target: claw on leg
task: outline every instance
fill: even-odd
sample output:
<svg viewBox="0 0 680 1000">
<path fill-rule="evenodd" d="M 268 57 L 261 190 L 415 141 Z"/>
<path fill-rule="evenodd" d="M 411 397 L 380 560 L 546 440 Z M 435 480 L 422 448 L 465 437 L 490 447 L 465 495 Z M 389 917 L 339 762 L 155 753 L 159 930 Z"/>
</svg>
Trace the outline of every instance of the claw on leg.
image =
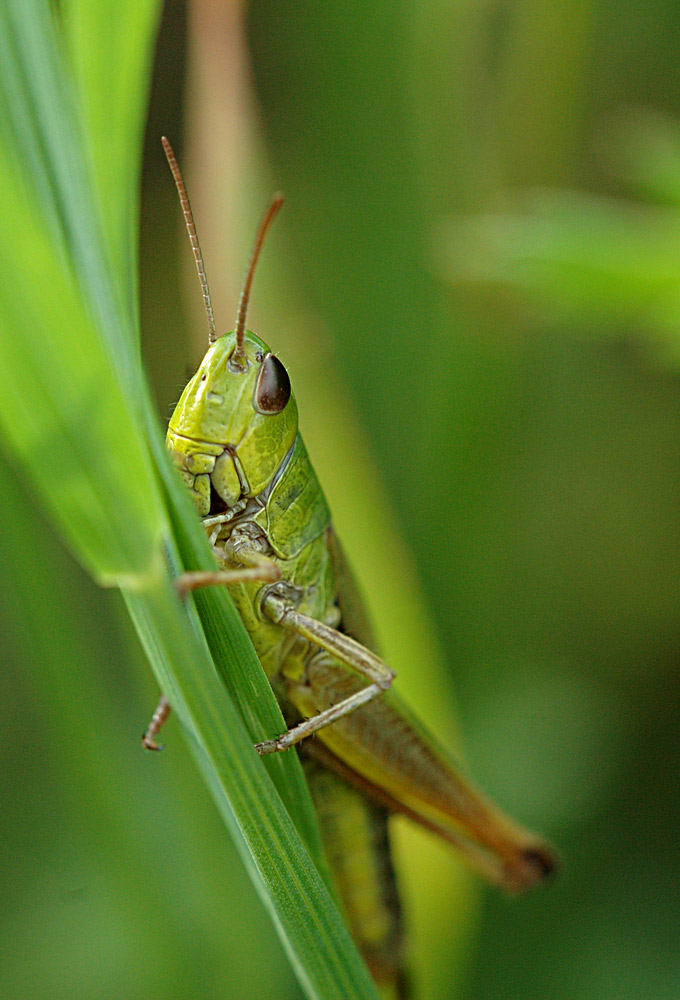
<svg viewBox="0 0 680 1000">
<path fill-rule="evenodd" d="M 163 749 L 163 745 L 158 745 L 155 739 L 170 714 L 171 709 L 165 695 L 161 695 L 159 702 L 148 727 L 142 737 L 142 745 L 146 750 L 155 751 L 159 751 Z"/>
</svg>

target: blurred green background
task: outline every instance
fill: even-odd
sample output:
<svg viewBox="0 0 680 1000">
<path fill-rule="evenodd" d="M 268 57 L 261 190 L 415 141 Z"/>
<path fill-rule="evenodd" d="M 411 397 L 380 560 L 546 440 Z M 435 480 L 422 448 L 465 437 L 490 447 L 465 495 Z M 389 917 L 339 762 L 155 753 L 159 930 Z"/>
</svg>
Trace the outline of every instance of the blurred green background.
<svg viewBox="0 0 680 1000">
<path fill-rule="evenodd" d="M 680 997 L 678 947 L 678 651 L 680 351 L 680 12 L 675 4 L 480 2 L 332 3 L 167 4 L 160 33 L 148 131 L 142 209 L 142 300 L 145 355 L 164 421 L 204 347 L 201 302 L 158 136 L 169 134 L 185 167 L 220 326 L 231 327 L 253 226 L 272 189 L 282 188 L 287 200 L 256 278 L 250 322 L 289 366 L 300 404 L 302 427 L 402 690 L 449 743 L 456 714 L 465 758 L 477 782 L 523 822 L 550 837 L 564 859 L 559 881 L 526 899 L 512 901 L 477 886 L 446 848 L 398 823 L 396 848 L 410 916 L 413 972 L 423 998 Z M 10 998 L 300 997 L 275 936 L 172 723 L 162 757 L 143 756 L 138 741 L 157 694 L 116 595 L 95 590 L 44 526 L 14 469 L 6 468 L 2 489 L 6 544 L 13 519 L 26 519 L 39 537 L 33 588 L 15 586 L 10 549 L 1 541 L 3 639 L 2 883 L 0 996 Z M 41 643 L 37 620 L 52 622 L 50 643 Z"/>
</svg>

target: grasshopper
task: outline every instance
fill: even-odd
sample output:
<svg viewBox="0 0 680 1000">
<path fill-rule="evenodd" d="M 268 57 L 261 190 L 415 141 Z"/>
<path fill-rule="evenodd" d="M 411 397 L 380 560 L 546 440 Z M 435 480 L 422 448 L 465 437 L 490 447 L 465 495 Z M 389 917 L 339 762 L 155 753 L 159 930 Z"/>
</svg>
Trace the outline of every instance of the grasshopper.
<svg viewBox="0 0 680 1000">
<path fill-rule="evenodd" d="M 290 728 L 255 745 L 261 756 L 298 746 L 319 817 L 323 844 L 350 929 L 384 997 L 407 997 L 401 915 L 386 826 L 391 813 L 403 813 L 452 844 L 488 881 L 518 893 L 544 880 L 555 868 L 554 852 L 544 842 L 506 817 L 463 777 L 456 763 L 392 690 L 394 672 L 376 653 L 369 623 L 333 527 L 327 504 L 299 432 L 297 405 L 285 367 L 262 339 L 246 329 L 246 314 L 255 267 L 266 232 L 283 200 L 276 196 L 257 233 L 240 300 L 235 330 L 218 339 L 201 252 L 185 187 L 171 146 L 164 137 L 163 144 L 178 191 L 203 292 L 209 325 L 209 348 L 198 370 L 184 390 L 168 426 L 167 447 L 204 523 L 221 570 L 183 574 L 176 583 L 182 593 L 207 585 L 227 585 Z M 149 749 L 157 749 L 155 738 L 170 710 L 163 696 L 142 742 Z"/>
</svg>

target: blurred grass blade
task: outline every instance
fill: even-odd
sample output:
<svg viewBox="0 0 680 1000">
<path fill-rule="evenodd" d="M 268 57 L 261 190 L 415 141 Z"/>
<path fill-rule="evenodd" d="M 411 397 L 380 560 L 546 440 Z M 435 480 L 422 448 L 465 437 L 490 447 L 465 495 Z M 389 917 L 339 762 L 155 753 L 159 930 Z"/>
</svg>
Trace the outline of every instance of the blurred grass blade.
<svg viewBox="0 0 680 1000">
<path fill-rule="evenodd" d="M 134 406 L 137 400 L 140 374 L 138 360 L 132 349 L 134 339 L 130 313 L 123 307 L 117 282 L 103 242 L 100 218 L 76 110 L 74 87 L 62 60 L 63 40 L 59 37 L 61 25 L 51 6 L 42 0 L 6 0 L 0 7 L 0 132 L 9 156 L 14 155 L 14 164 L 29 189 L 33 189 L 37 206 L 51 229 L 51 236 L 71 259 L 71 264 L 96 320 L 96 332 L 103 337 L 124 388 Z"/>
<path fill-rule="evenodd" d="M 604 130 L 601 145 L 601 152 L 608 169 L 615 178 L 623 180 L 627 187 L 646 196 L 658 204 L 680 206 L 680 121 L 675 115 L 671 115 L 656 108 L 633 106 L 618 113 Z"/>
<path fill-rule="evenodd" d="M 102 214 L 102 226 L 114 272 L 120 278 L 122 299 L 126 302 L 132 323 L 137 327 L 137 278 L 136 255 L 139 204 L 138 185 L 146 105 L 138 99 L 146 89 L 153 49 L 152 45 L 160 12 L 157 0 L 120 0 L 116 4 L 81 0 L 66 0 L 62 5 L 64 25 L 76 86 L 76 93 L 84 137 L 89 149 L 94 184 Z"/>
<path fill-rule="evenodd" d="M 549 6 L 537 0 L 526 0 L 508 7 L 500 67 L 501 83 L 498 89 L 502 106 L 494 111 L 493 125 L 499 145 L 502 171 L 511 186 L 521 177 L 524 183 L 547 184 L 564 183 L 573 169 L 574 138 L 581 126 L 585 66 L 590 58 L 595 6 L 591 0 L 555 0 Z"/>
<path fill-rule="evenodd" d="M 51 814 L 54 794 L 68 803 L 69 840 L 76 854 L 83 843 L 95 850 L 105 888 L 125 914 L 123 935 L 129 935 L 148 975 L 161 950 L 167 976 L 180 977 L 183 969 L 189 872 L 184 875 L 166 861 L 178 845 L 159 856 L 156 809 L 164 806 L 169 776 L 152 767 L 145 782 L 140 766 L 139 744 L 130 737 L 133 668 L 115 662 L 126 651 L 127 641 L 117 642 L 112 631 L 116 594 L 87 592 L 80 574 L 50 531 L 41 527 L 38 545 L 35 530 L 42 513 L 27 499 L 25 483 L 0 446 L 0 493 L 5 521 L 12 530 L 0 532 L 0 563 L 5 571 L 0 603 L 4 679 L 14 724 L 4 735 L 8 748 L 17 734 L 15 784 L 20 773 L 44 822 L 36 824 L 33 812 L 23 817 L 21 807 L 4 810 L 3 846 L 10 877 L 3 878 L 4 918 L 11 912 L 11 884 L 16 874 L 7 841 L 24 835 L 29 856 L 34 836 L 48 843 L 53 867 L 60 857 L 59 817 Z M 54 957 L 39 949 L 55 935 L 50 889 L 43 884 L 39 900 L 34 898 L 28 919 L 41 968 L 41 987 L 27 979 L 26 954 L 21 948 L 9 948 L 0 976 L 0 996 L 55 996 L 49 986 L 59 981 L 54 964 L 69 968 L 85 978 L 74 991 L 75 997 L 100 996 L 102 970 L 97 950 L 84 950 L 78 933 L 61 938 Z M 97 932 L 109 935 L 112 957 L 121 930 L 96 907 L 97 878 L 94 874 L 85 910 L 105 923 Z M 29 880 L 32 866 L 41 872 L 46 859 L 32 855 L 20 871 Z M 62 934 L 75 915 L 62 902 L 58 909 Z M 22 767 L 33 752 L 39 762 L 33 783 Z M 127 681 L 125 692 L 112 684 L 110 671 L 116 669 Z M 147 914 L 163 910 L 162 930 Z M 27 711 L 16 711 L 28 694 Z M 37 732 L 28 724 L 36 711 Z M 16 985 L 7 982 L 15 966 Z M 212 976 L 207 968 L 204 989 Z M 83 871 L 90 871 L 84 858 Z"/>
<path fill-rule="evenodd" d="M 445 235 L 442 248 L 443 267 L 453 279 L 496 284 L 516 288 L 548 309 L 553 316 L 557 306 L 564 315 L 616 328 L 623 322 L 650 314 L 657 300 L 680 287 L 680 228 L 677 210 L 638 205 L 621 200 L 569 191 L 545 191 L 532 194 L 527 200 L 527 214 L 476 216 L 452 222 Z"/>
<path fill-rule="evenodd" d="M 147 573 L 158 554 L 164 518 L 148 455 L 74 281 L 35 206 L 6 157 L 4 148 L 0 148 L 0 183 L 3 193 L 1 212 L 3 233 L 12 234 L 0 242 L 0 377 L 4 389 L 0 396 L 0 421 L 11 447 L 29 470 L 41 498 L 80 561 L 100 583 L 119 583 Z"/>
</svg>

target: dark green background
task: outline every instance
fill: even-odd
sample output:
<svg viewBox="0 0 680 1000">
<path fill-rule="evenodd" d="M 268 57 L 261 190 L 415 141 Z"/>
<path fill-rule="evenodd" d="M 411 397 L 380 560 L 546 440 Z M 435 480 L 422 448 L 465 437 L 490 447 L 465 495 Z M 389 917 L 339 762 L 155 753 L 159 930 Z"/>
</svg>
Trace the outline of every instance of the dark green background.
<svg viewBox="0 0 680 1000">
<path fill-rule="evenodd" d="M 373 456 L 364 478 L 380 477 L 399 534 L 411 551 L 448 663 L 444 686 L 423 695 L 423 703 L 457 699 L 469 771 L 503 806 L 558 844 L 564 867 L 556 884 L 520 902 L 485 891 L 480 923 L 471 917 L 464 959 L 440 929 L 426 982 L 439 984 L 431 997 L 678 998 L 678 607 L 680 236 L 680 91 L 677 74 L 680 13 L 673 3 L 374 3 L 258 3 L 249 11 L 248 36 L 261 123 L 260 157 L 288 198 L 281 233 L 269 246 L 285 276 L 259 275 L 255 296 L 294 287 L 297 311 L 314 317 L 315 328 L 261 330 L 275 349 L 322 354 Z M 0 997 L 296 997 L 298 988 L 173 724 L 162 760 L 143 757 L 137 740 L 157 696 L 115 595 L 96 591 L 58 550 L 15 475 L 3 490 L 5 518 L 33 517 L 58 594 L 35 560 L 35 587 L 25 594 L 13 587 L 9 552 L 0 554 L 9 581 L 2 591 L 4 646 L 1 935 L 4 945 Z M 160 40 L 149 128 L 142 229 L 145 349 L 164 419 L 197 353 L 181 337 L 176 206 L 157 143 L 161 131 L 180 137 L 186 44 L 183 7 L 168 4 Z M 330 387 L 301 373 L 300 411 L 318 414 Z M 323 427 L 316 416 L 308 435 L 332 455 L 343 428 Z M 50 648 L 36 647 L 31 621 L 40 614 L 54 622 Z M 37 690 L 22 664 L 30 656 L 45 664 L 46 683 Z M 435 924 L 452 920 L 435 893 L 426 903 Z M 337 517 L 363 525 L 351 502 Z M 62 627 L 74 611 L 81 628 L 72 635 Z M 354 543 L 350 554 L 360 573 L 364 551 Z M 342 442 L 335 471 L 343 479 Z"/>
</svg>

